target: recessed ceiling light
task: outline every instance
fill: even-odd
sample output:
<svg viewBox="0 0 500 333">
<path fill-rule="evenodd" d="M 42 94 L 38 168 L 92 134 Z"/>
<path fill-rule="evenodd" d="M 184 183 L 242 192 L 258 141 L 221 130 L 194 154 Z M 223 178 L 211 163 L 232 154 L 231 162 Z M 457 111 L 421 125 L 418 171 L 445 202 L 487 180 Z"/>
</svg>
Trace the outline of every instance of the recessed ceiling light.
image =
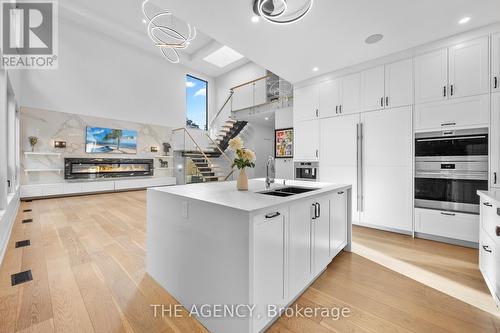
<svg viewBox="0 0 500 333">
<path fill-rule="evenodd" d="M 374 44 L 382 40 L 384 36 L 381 34 L 374 34 L 372 35 L 371 35 L 365 39 L 365 43 L 368 44 Z"/>
<path fill-rule="evenodd" d="M 268 120 L 269 120 L 269 117 L 266 117 L 263 119 Z"/>
<path fill-rule="evenodd" d="M 254 23 L 258 23 L 260 21 L 260 17 L 256 15 L 254 15 L 253 17 L 252 15 L 251 21 Z"/>
<path fill-rule="evenodd" d="M 461 19 L 461 21 L 460 19 L 458 23 L 460 24 L 464 24 L 470 21 L 470 17 L 465 17 Z"/>
<path fill-rule="evenodd" d="M 147 23 L 146 19 L 142 19 L 142 23 L 146 24 Z"/>
<path fill-rule="evenodd" d="M 243 55 L 226 46 L 224 46 L 205 57 L 203 60 L 221 68 L 226 67 L 226 66 L 243 58 Z"/>
<path fill-rule="evenodd" d="M 314 67 L 313 66 L 312 71 L 316 72 L 320 69 L 318 67 Z"/>
</svg>

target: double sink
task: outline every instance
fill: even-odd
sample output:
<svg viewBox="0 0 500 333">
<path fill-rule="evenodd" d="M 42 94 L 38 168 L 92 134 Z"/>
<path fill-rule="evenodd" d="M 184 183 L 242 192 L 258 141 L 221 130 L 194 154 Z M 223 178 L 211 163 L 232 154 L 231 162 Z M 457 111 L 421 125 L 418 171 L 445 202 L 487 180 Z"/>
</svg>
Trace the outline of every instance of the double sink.
<svg viewBox="0 0 500 333">
<path fill-rule="evenodd" d="M 292 196 L 292 195 L 305 193 L 313 191 L 318 190 L 318 188 L 312 188 L 300 187 L 290 186 L 288 187 L 278 188 L 266 191 L 261 192 L 257 192 L 257 193 L 267 195 L 281 197 L 285 197 Z"/>
</svg>

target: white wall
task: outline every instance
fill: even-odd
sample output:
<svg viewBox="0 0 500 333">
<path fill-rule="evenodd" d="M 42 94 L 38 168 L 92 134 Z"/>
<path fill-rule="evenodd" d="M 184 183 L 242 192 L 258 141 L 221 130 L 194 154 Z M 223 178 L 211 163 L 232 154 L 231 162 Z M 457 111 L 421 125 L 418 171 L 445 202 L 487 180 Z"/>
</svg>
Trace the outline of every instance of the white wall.
<svg viewBox="0 0 500 333">
<path fill-rule="evenodd" d="M 256 157 L 255 168 L 251 168 L 247 169 L 247 174 L 249 178 L 260 178 L 266 176 L 266 164 L 269 156 L 274 156 L 274 148 L 273 144 L 274 140 L 274 127 L 272 123 L 268 126 L 256 125 L 250 121 L 239 136 L 244 140 L 245 146 L 246 147 L 255 151 Z M 237 171 L 234 176 L 237 176 Z"/>
<path fill-rule="evenodd" d="M 285 108 L 276 110 L 275 115 L 275 129 L 293 128 L 293 108 Z M 294 179 L 293 159 L 276 159 L 276 178 L 289 179 Z"/>
<path fill-rule="evenodd" d="M 21 104 L 25 107 L 50 110 L 129 121 L 173 127 L 185 127 L 185 75 L 190 74 L 209 81 L 209 93 L 213 82 L 212 78 L 204 76 L 179 65 L 170 64 L 159 52 L 150 52 L 120 42 L 104 34 L 84 28 L 78 24 L 61 18 L 60 23 L 60 50 L 58 70 L 36 70 L 24 71 L 22 77 L 23 83 Z M 213 98 L 209 96 L 211 103 Z"/>
<path fill-rule="evenodd" d="M 209 119 L 212 120 L 229 95 L 230 88 L 266 75 L 266 70 L 263 68 L 253 63 L 248 63 L 216 78 L 215 81 L 215 107 L 210 114 Z M 265 79 L 256 84 L 255 95 L 251 85 L 236 90 L 233 96 L 233 110 L 235 110 L 263 103 L 266 101 L 265 85 Z M 230 103 L 221 113 L 218 119 L 219 120 L 213 124 L 215 129 L 230 116 L 231 108 Z"/>
</svg>

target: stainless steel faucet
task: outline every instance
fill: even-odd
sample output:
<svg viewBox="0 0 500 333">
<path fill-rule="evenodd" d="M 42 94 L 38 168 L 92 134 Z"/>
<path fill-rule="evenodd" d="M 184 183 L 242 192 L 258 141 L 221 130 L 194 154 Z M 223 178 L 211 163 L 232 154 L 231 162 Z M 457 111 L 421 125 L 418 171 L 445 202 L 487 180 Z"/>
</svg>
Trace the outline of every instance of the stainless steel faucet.
<svg viewBox="0 0 500 333">
<path fill-rule="evenodd" d="M 271 184 L 275 182 L 275 162 L 273 157 L 271 156 L 269 156 L 266 166 L 266 189 L 269 189 Z"/>
</svg>

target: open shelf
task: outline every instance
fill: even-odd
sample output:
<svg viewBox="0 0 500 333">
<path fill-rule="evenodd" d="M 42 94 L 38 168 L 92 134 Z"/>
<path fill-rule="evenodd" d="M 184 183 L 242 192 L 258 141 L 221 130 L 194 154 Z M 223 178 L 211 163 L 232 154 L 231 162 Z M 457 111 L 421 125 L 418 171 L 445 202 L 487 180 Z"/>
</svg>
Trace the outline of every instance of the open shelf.
<svg viewBox="0 0 500 333">
<path fill-rule="evenodd" d="M 61 153 L 51 152 L 24 152 L 24 155 L 27 156 L 55 156 L 60 157 L 61 155 Z"/>
<path fill-rule="evenodd" d="M 25 169 L 24 171 L 25 173 L 38 172 L 56 172 L 61 173 L 62 171 L 62 169 Z"/>
</svg>

